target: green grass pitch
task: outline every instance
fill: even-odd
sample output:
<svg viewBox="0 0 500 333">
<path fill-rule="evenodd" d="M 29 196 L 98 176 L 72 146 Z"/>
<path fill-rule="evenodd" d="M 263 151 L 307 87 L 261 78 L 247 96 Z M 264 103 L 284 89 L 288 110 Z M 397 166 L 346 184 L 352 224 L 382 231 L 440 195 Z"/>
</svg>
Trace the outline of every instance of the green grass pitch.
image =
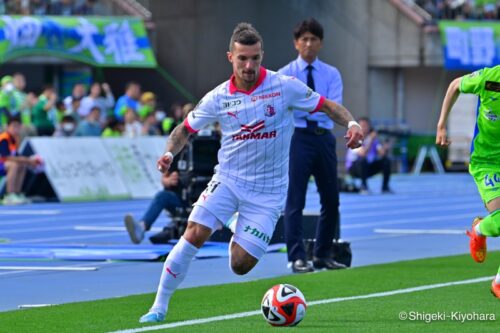
<svg viewBox="0 0 500 333">
<path fill-rule="evenodd" d="M 291 329 L 295 332 L 460 332 L 500 332 L 500 313 L 499 300 L 491 295 L 489 289 L 491 280 L 484 282 L 440 288 L 382 297 L 350 300 L 334 303 L 310 306 L 303 321 L 296 328 L 275 328 L 268 325 L 260 314 L 248 317 L 160 330 L 155 332 L 210 332 L 225 333 L 252 332 L 252 333 Z M 344 270 L 287 276 L 250 282 L 178 290 L 172 299 L 166 323 L 197 319 L 243 312 L 258 310 L 262 296 L 273 284 L 288 283 L 297 286 L 304 294 L 308 302 L 325 299 L 361 295 L 476 278 L 495 275 L 500 263 L 500 252 L 490 252 L 484 264 L 475 264 L 468 255 L 418 260 L 362 267 Z M 0 313 L 0 332 L 107 332 L 149 326 L 138 323 L 138 319 L 152 304 L 154 294 L 141 295 Z M 427 314 L 486 314 L 494 316 L 495 320 L 461 322 L 450 318 L 429 322 L 422 320 L 399 320 L 400 312 Z"/>
</svg>

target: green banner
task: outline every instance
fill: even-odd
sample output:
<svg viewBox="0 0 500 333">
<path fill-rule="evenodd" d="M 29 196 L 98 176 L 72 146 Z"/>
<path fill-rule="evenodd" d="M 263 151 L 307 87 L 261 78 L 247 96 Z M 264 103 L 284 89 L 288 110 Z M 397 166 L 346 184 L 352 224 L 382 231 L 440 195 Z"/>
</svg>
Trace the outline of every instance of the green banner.
<svg viewBox="0 0 500 333">
<path fill-rule="evenodd" d="M 141 67 L 152 68 L 156 67 L 156 61 L 142 20 L 131 17 L 87 17 L 35 16 L 0 16 L 0 63 L 24 56 L 43 55 L 66 58 L 100 67 Z"/>
<path fill-rule="evenodd" d="M 443 48 L 444 62 L 446 69 L 452 69 L 473 70 L 478 68 L 489 67 L 500 64 L 500 24 L 496 21 L 439 21 L 439 26 Z"/>
</svg>

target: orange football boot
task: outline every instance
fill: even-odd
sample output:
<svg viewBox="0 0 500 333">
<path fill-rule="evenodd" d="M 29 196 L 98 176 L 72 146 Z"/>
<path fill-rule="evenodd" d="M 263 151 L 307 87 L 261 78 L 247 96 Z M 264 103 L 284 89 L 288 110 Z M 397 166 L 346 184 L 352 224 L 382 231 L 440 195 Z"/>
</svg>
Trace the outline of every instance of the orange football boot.
<svg viewBox="0 0 500 333">
<path fill-rule="evenodd" d="M 487 250 L 486 241 L 486 237 L 478 235 L 475 230 L 475 226 L 484 218 L 476 217 L 473 222 L 471 231 L 467 230 L 466 234 L 469 236 L 470 240 L 469 247 L 470 245 L 470 253 L 474 261 L 481 263 L 485 261 L 486 257 Z"/>
</svg>

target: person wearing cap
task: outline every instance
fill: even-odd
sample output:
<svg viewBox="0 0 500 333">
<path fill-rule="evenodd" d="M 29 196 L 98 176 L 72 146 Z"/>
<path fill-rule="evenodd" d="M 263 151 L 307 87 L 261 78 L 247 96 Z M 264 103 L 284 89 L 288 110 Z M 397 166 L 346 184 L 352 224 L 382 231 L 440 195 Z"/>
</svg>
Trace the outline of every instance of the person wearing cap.
<svg viewBox="0 0 500 333">
<path fill-rule="evenodd" d="M 147 91 L 149 92 L 144 92 L 141 96 L 140 101 L 140 105 L 138 109 L 138 114 L 141 120 L 143 120 L 150 114 L 154 113 L 156 106 L 156 97 L 154 93 Z"/>
</svg>

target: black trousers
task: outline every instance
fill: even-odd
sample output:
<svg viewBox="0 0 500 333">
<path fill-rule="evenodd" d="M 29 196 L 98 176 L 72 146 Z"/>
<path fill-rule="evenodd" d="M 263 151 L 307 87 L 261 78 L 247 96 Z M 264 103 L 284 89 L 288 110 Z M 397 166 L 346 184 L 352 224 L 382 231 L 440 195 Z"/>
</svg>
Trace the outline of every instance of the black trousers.
<svg viewBox="0 0 500 333">
<path fill-rule="evenodd" d="M 349 169 L 349 174 L 353 177 L 361 179 L 363 188 L 367 190 L 367 179 L 372 176 L 381 172 L 383 173 L 383 177 L 382 190 L 389 190 L 389 183 L 391 172 L 391 161 L 387 156 L 369 163 L 366 158 L 358 158 Z"/>
<path fill-rule="evenodd" d="M 326 130 L 318 131 L 303 129 L 296 129 L 292 138 L 290 152 L 289 185 L 284 218 L 285 234 L 289 261 L 294 261 L 300 259 L 306 259 L 306 254 L 303 242 L 302 213 L 304 208 L 308 182 L 311 175 L 314 176 L 320 197 L 321 209 L 316 231 L 314 253 L 315 257 L 330 257 L 332 240 L 340 238 L 339 215 L 339 197 L 337 175 L 337 160 L 335 148 L 336 140 L 332 133 Z"/>
</svg>

